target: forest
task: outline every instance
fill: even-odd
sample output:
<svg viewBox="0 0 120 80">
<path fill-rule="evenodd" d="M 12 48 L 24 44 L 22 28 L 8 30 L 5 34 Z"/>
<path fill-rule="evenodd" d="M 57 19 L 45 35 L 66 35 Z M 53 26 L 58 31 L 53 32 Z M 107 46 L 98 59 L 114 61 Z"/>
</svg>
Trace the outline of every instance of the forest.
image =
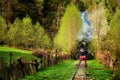
<svg viewBox="0 0 120 80">
<path fill-rule="evenodd" d="M 37 62 L 39 63 L 40 71 L 45 69 L 46 68 L 57 64 L 60 62 L 71 59 L 76 59 L 76 55 L 78 48 L 80 42 L 85 41 L 87 42 L 87 46 L 89 54 L 92 55 L 97 62 L 112 70 L 112 79 L 109 80 L 120 80 L 120 24 L 120 0 L 0 0 L 0 80 L 17 80 L 31 74 L 40 73 L 38 68 L 35 66 L 38 66 Z M 83 26 L 85 21 L 81 18 L 84 12 L 89 22 L 87 22 L 90 27 L 91 31 L 92 32 L 88 31 L 84 34 Z M 51 80 L 49 79 L 37 79 L 37 78 L 34 80 Z M 89 33 L 90 32 L 90 40 L 88 40 L 89 34 L 86 34 L 87 32 Z M 80 40 L 77 36 L 83 36 Z M 11 73 L 7 73 L 7 69 L 11 72 Z M 19 72 L 17 74 L 15 73 L 18 69 Z M 61 80 L 68 80 L 67 78 L 65 79 L 58 79 Z M 65 65 L 65 62 L 60 65 Z M 84 28 L 86 30 L 88 30 L 88 28 Z M 69 66 L 73 66 L 72 64 Z M 11 70 L 12 70 L 13 69 L 12 73 Z M 4 77 L 7 76 L 9 77 Z M 53 80 L 55 79 L 50 79 Z"/>
</svg>

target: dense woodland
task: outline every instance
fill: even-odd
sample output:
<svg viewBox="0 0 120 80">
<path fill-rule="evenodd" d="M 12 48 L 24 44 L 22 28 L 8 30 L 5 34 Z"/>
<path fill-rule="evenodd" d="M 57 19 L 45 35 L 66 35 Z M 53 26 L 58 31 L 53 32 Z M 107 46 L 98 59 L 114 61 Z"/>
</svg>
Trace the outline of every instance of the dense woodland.
<svg viewBox="0 0 120 80">
<path fill-rule="evenodd" d="M 58 51 L 66 53 L 71 54 L 76 50 L 77 43 L 76 36 L 78 32 L 82 27 L 82 21 L 80 16 L 80 12 L 82 12 L 86 11 L 89 19 L 91 22 L 92 28 L 94 29 L 92 37 L 92 39 L 89 43 L 89 50 L 94 53 L 91 55 L 95 55 L 97 59 L 99 59 L 101 54 L 106 54 L 107 52 L 107 56 L 109 55 L 111 60 L 113 60 L 113 74 L 114 80 L 119 80 L 120 78 L 120 70 L 119 72 L 120 66 L 120 0 L 0 0 L 0 45 L 2 46 L 6 46 L 18 48 L 23 49 L 38 49 L 36 48 L 45 49 L 58 50 Z"/>
</svg>

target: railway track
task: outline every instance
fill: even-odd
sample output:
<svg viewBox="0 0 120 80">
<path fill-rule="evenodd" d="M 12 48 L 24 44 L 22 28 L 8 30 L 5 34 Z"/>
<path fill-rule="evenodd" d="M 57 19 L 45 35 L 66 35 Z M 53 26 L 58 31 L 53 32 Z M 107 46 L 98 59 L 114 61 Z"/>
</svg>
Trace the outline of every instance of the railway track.
<svg viewBox="0 0 120 80">
<path fill-rule="evenodd" d="M 80 63 L 75 67 L 77 67 L 71 79 L 72 80 L 87 80 L 86 75 L 86 69 L 85 64 L 85 60 L 83 60 L 78 62 Z"/>
</svg>

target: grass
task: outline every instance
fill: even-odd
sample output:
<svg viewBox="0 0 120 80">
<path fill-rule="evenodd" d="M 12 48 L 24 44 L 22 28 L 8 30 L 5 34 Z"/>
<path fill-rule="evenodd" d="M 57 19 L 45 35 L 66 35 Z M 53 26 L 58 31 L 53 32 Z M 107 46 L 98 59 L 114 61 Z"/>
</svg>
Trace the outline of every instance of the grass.
<svg viewBox="0 0 120 80">
<path fill-rule="evenodd" d="M 87 74 L 88 73 L 90 78 L 97 80 L 112 80 L 112 71 L 106 67 L 101 64 L 100 64 L 95 60 L 90 60 L 86 63 L 88 64 L 87 70 Z"/>
<path fill-rule="evenodd" d="M 65 61 L 51 67 L 49 67 L 41 71 L 40 71 L 37 73 L 33 75 L 24 77 L 25 78 L 19 79 L 22 80 L 70 80 L 72 76 L 75 71 L 75 64 L 79 63 L 77 62 L 79 61 L 72 60 L 69 60 Z M 104 66 L 100 64 L 95 60 L 88 60 L 87 63 L 88 64 L 87 71 L 89 74 L 88 76 L 91 77 L 91 80 L 112 80 L 112 76 L 111 72 L 113 72 Z M 96 69 L 94 70 L 89 70 L 91 69 Z M 96 70 L 98 69 L 100 68 L 100 70 Z"/>
<path fill-rule="evenodd" d="M 16 59 L 20 57 L 24 57 L 27 61 L 30 61 L 34 59 L 39 59 L 37 57 L 33 56 L 31 51 L 23 50 L 13 48 L 5 47 L 1 47 L 0 45 L 0 60 L 3 60 L 5 64 L 8 64 L 10 61 L 10 53 L 13 53 L 12 60 L 12 61 L 16 61 Z"/>
<path fill-rule="evenodd" d="M 31 54 L 33 52 L 30 51 L 17 49 L 15 48 L 4 47 L 0 46 L 0 51 L 9 51 L 10 52 L 11 51 L 18 52 L 26 54 Z"/>
<path fill-rule="evenodd" d="M 69 60 L 59 63 L 58 64 L 51 67 L 44 69 L 46 70 L 40 71 L 37 73 L 31 76 L 28 76 L 24 78 L 20 79 L 21 80 L 67 80 L 71 79 L 72 76 L 75 70 L 75 65 L 77 62 L 73 60 Z"/>
</svg>

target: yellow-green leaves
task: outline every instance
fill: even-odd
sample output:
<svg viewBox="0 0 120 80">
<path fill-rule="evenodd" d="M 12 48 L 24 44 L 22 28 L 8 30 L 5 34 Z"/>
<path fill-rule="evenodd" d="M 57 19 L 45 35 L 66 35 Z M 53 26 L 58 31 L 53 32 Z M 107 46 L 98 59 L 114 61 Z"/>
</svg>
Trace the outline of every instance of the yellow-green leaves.
<svg viewBox="0 0 120 80">
<path fill-rule="evenodd" d="M 76 5 L 71 4 L 67 6 L 64 16 L 62 18 L 62 22 L 61 22 L 59 30 L 56 36 L 54 41 L 55 43 L 55 47 L 60 48 L 58 49 L 62 49 L 62 51 L 67 52 L 69 52 L 72 48 L 73 50 L 73 47 L 75 43 L 77 36 L 77 34 L 80 28 L 82 23 L 80 15 L 80 13 L 76 7 L 74 6 Z"/>
</svg>

